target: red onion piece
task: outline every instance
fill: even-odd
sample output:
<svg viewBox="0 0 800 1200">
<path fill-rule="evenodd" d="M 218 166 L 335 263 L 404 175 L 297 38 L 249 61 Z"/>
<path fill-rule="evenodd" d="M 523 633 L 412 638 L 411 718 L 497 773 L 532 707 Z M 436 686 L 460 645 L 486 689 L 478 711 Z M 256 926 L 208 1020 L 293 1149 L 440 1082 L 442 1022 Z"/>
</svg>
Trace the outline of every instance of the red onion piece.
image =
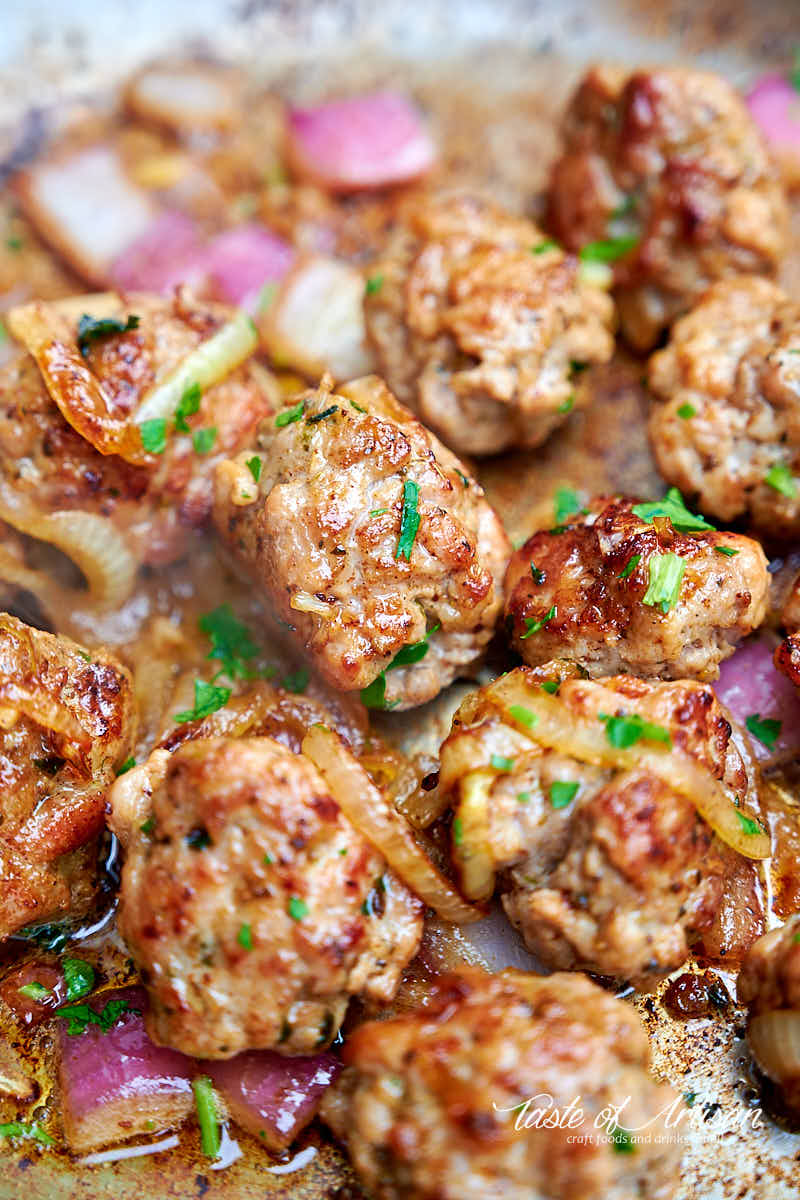
<svg viewBox="0 0 800 1200">
<path fill-rule="evenodd" d="M 284 1150 L 314 1117 L 323 1093 L 343 1069 L 338 1059 L 329 1053 L 305 1057 L 290 1058 L 271 1051 L 254 1051 L 240 1054 L 230 1060 L 207 1062 L 202 1065 L 226 1102 L 232 1119 L 274 1151 Z"/>
<path fill-rule="evenodd" d="M 750 112 L 771 147 L 786 166 L 790 166 L 794 175 L 800 174 L 800 94 L 783 74 L 771 73 L 760 78 L 748 94 L 746 100 Z"/>
<path fill-rule="evenodd" d="M 719 679 L 714 687 L 718 697 L 744 727 L 746 717 L 757 714 L 762 718 L 778 719 L 781 723 L 781 729 L 772 750 L 750 735 L 755 754 L 763 762 L 784 761 L 800 752 L 800 693 L 774 666 L 772 655 L 776 644 L 766 636 L 749 640 L 738 649 L 735 654 L 721 665 Z"/>
<path fill-rule="evenodd" d="M 132 242 L 111 266 L 110 279 L 115 286 L 126 291 L 146 291 L 167 294 L 179 283 L 196 281 L 205 277 L 203 258 L 205 248 L 196 224 L 190 217 L 175 211 L 167 211 L 158 216 L 143 234 Z"/>
<path fill-rule="evenodd" d="M 71 1149 L 82 1153 L 147 1132 L 171 1127 L 183 1120 L 193 1106 L 191 1079 L 197 1072 L 193 1060 L 175 1051 L 157 1046 L 147 1037 L 141 1015 L 127 1010 L 107 1033 L 90 1024 L 81 1035 L 68 1035 L 66 1020 L 58 1020 L 59 1075 L 66 1137 Z M 140 987 L 105 992 L 91 999 L 91 1007 L 101 1012 L 110 1000 L 125 999 L 131 1009 L 145 1010 L 147 997 Z"/>
<path fill-rule="evenodd" d="M 416 107 L 402 94 L 387 91 L 326 103 L 313 108 L 291 109 L 288 115 L 288 150 L 291 163 L 297 173 L 330 190 L 345 191 L 379 188 L 412 180 L 430 170 L 436 158 L 436 149 Z"/>
<path fill-rule="evenodd" d="M 206 248 L 204 256 L 205 269 L 221 298 L 252 311 L 257 310 L 261 289 L 267 284 L 280 281 L 288 271 L 295 256 L 294 249 L 285 241 L 261 225 L 252 222 L 231 229 L 213 238 Z"/>
</svg>

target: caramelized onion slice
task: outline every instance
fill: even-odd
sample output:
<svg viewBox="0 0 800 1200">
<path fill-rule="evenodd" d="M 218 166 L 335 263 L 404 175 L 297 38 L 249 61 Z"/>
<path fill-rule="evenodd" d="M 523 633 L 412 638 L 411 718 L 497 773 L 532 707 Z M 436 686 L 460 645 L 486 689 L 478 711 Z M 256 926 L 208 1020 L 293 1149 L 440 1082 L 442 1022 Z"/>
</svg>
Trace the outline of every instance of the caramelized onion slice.
<svg viewBox="0 0 800 1200">
<path fill-rule="evenodd" d="M 325 779 L 336 802 L 361 835 L 384 856 L 388 864 L 407 886 L 441 917 L 455 923 L 467 923 L 479 920 L 485 915 L 482 911 L 466 902 L 418 846 L 402 817 L 394 810 L 357 761 L 351 756 L 338 736 L 323 725 L 313 725 L 302 742 L 302 753 L 313 762 Z"/>
<path fill-rule="evenodd" d="M 453 825 L 453 858 L 459 870 L 462 888 L 468 898 L 478 901 L 488 900 L 494 892 L 495 873 L 493 859 L 489 848 L 488 827 L 489 792 L 495 776 L 494 772 L 479 769 L 462 778 L 460 786 L 460 801 L 457 807 Z"/>
<path fill-rule="evenodd" d="M 526 728 L 514 719 L 511 708 L 518 705 L 536 716 L 535 728 L 530 733 L 531 740 L 584 762 L 617 769 L 644 769 L 663 781 L 673 790 L 687 797 L 721 840 L 745 857 L 757 860 L 768 859 L 771 854 L 770 836 L 761 828 L 756 815 L 735 804 L 727 789 L 678 746 L 668 749 L 643 740 L 628 748 L 613 747 L 608 741 L 604 724 L 598 719 L 586 719 L 573 710 L 565 708 L 563 701 L 528 683 L 520 672 L 512 672 L 496 680 L 487 690 L 490 697 L 503 711 L 505 719 L 525 732 Z M 620 697 L 609 693 L 610 705 L 619 706 Z"/>
<path fill-rule="evenodd" d="M 775 1010 L 755 1017 L 748 1023 L 747 1036 L 753 1056 L 761 1070 L 770 1078 L 779 1083 L 800 1077 L 800 1012 L 793 1010 Z"/>
</svg>

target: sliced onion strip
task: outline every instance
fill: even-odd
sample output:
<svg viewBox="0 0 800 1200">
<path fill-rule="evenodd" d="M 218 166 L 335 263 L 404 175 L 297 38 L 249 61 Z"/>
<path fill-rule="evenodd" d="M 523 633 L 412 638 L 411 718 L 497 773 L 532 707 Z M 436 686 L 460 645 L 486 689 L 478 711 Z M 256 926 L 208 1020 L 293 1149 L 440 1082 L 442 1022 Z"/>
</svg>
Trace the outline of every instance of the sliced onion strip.
<svg viewBox="0 0 800 1200">
<path fill-rule="evenodd" d="M 313 725 L 303 740 L 302 751 L 316 766 L 325 779 L 336 802 L 361 835 L 384 856 L 388 864 L 410 889 L 443 918 L 455 923 L 467 923 L 479 920 L 485 915 L 482 911 L 466 902 L 418 846 L 403 818 L 394 810 L 357 761 L 349 754 L 339 736 L 322 725 Z"/>
<path fill-rule="evenodd" d="M 118 1147 L 89 1154 L 78 1160 L 78 1165 L 97 1165 L 145 1156 L 173 1149 L 179 1145 L 179 1139 L 177 1135 L 171 1135 L 157 1142 L 129 1147 Z"/>
<path fill-rule="evenodd" d="M 536 715 L 535 730 L 530 731 L 531 740 L 584 762 L 616 769 L 644 769 L 660 779 L 672 789 L 687 797 L 721 840 L 745 857 L 757 860 L 768 859 L 771 854 L 770 836 L 760 828 L 756 815 L 735 805 L 724 786 L 677 746 L 666 750 L 643 740 L 628 748 L 613 747 L 608 741 L 604 724 L 597 718 L 588 720 L 572 709 L 565 710 L 563 696 L 570 683 L 562 684 L 562 698 L 558 699 L 528 682 L 522 673 L 515 671 L 496 680 L 487 690 L 489 696 L 503 711 L 504 719 L 525 731 L 524 727 L 515 721 L 510 709 L 518 704 Z M 759 832 L 748 833 L 744 827 L 748 820 L 759 825 Z M 621 697 L 609 692 L 610 702 L 617 708 Z"/>
<path fill-rule="evenodd" d="M 470 900 L 487 901 L 494 892 L 495 875 L 493 859 L 490 851 L 488 818 L 489 792 L 496 774 L 487 770 L 472 771 L 460 781 L 460 801 L 457 807 L 453 827 L 453 858 L 458 868 L 463 892 Z"/>
<path fill-rule="evenodd" d="M 748 1024 L 747 1037 L 754 1058 L 764 1074 L 777 1082 L 800 1077 L 800 1012 L 786 1009 L 768 1012 L 754 1017 Z"/>
</svg>

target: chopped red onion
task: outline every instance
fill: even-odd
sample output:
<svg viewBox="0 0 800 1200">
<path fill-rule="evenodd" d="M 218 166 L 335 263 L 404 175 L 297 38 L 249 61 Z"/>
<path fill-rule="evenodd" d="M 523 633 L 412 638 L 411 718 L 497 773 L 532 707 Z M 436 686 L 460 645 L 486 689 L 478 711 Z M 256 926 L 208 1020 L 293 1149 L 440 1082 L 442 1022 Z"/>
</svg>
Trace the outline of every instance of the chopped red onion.
<svg viewBox="0 0 800 1200">
<path fill-rule="evenodd" d="M 718 697 L 728 708 L 734 717 L 744 726 L 748 717 L 756 716 L 781 721 L 781 728 L 771 749 L 750 735 L 756 756 L 763 762 L 784 761 L 800 752 L 800 694 L 790 681 L 775 669 L 773 661 L 775 642 L 767 637 L 758 637 L 745 642 L 734 655 L 721 665 L 719 681 L 714 685 Z"/>
<path fill-rule="evenodd" d="M 204 245 L 199 229 L 190 217 L 175 211 L 166 211 L 158 216 L 142 234 L 127 246 L 111 267 L 110 278 L 113 285 L 125 291 L 146 291 L 167 294 L 179 283 L 202 281 L 206 275 L 203 261 Z"/>
<path fill-rule="evenodd" d="M 790 80 L 781 74 L 773 73 L 761 77 L 747 95 L 746 102 L 753 117 L 770 145 L 778 154 L 794 160 L 795 171 L 800 170 L 800 95 Z"/>
<path fill-rule="evenodd" d="M 206 272 L 221 297 L 252 312 L 257 310 L 262 289 L 266 284 L 279 282 L 288 271 L 294 259 L 294 250 L 288 243 L 261 225 L 251 222 L 231 229 L 213 238 L 206 248 L 204 258 Z"/>
</svg>

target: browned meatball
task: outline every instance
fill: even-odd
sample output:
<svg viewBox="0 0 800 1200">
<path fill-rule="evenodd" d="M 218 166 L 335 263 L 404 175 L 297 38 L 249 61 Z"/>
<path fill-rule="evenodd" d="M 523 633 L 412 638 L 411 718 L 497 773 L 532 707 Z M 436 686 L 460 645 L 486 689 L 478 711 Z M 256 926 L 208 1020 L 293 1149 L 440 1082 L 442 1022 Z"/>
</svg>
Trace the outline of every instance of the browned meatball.
<svg viewBox="0 0 800 1200">
<path fill-rule="evenodd" d="M 667 347 L 652 357 L 649 368 L 649 384 L 657 399 L 650 420 L 650 443 L 663 476 L 697 499 L 703 511 L 722 520 L 745 520 L 771 540 L 789 540 L 800 533 L 800 306 L 768 280 L 742 277 L 718 282 L 689 314 L 676 323 Z"/>
<path fill-rule="evenodd" d="M 782 672 L 791 682 L 800 688 L 800 633 L 795 633 L 786 638 L 775 650 L 774 659 L 776 669 Z"/>
<path fill-rule="evenodd" d="M 576 400 L 574 365 L 608 361 L 613 351 L 613 304 L 603 289 L 582 279 L 576 258 L 568 256 L 531 222 L 511 215 L 476 197 L 458 195 L 420 198 L 405 206 L 403 219 L 382 257 L 372 264 L 365 300 L 367 327 L 389 386 L 451 447 L 462 454 L 486 455 L 514 447 L 536 447 L 565 419 Z"/>
<path fill-rule="evenodd" d="M 409 708 L 429 700 L 458 675 L 470 671 L 491 637 L 502 602 L 502 580 L 511 546 L 480 486 L 465 474 L 460 464 L 372 375 L 332 392 L 329 380 L 298 398 L 296 405 L 260 426 L 256 448 L 219 467 L 213 521 L 236 562 L 263 588 L 281 622 L 288 627 L 316 667 L 333 686 L 345 692 L 373 685 L 372 706 Z"/>
<path fill-rule="evenodd" d="M 715 280 L 731 274 L 773 274 L 787 242 L 786 200 L 762 138 L 741 99 L 727 82 L 715 75 L 692 70 L 659 68 L 628 73 L 620 69 L 596 66 L 587 73 L 571 101 L 564 122 L 565 150 L 553 169 L 549 213 L 555 235 L 573 252 L 595 242 L 610 241 L 615 291 L 623 333 L 637 349 L 648 350 L 676 316 L 687 309 Z"/>
<path fill-rule="evenodd" d="M 53 514 L 83 512 L 111 520 L 135 562 L 166 563 L 184 552 L 188 528 L 204 524 L 210 511 L 213 471 L 217 462 L 248 444 L 260 419 L 274 410 L 277 396 L 269 388 L 270 375 L 249 364 L 238 365 L 218 383 L 189 396 L 182 421 L 172 410 L 165 416 L 161 447 L 155 429 L 147 452 L 134 417 L 148 395 L 235 315 L 222 305 L 200 303 L 184 292 L 169 300 L 137 294 L 126 297 L 76 297 L 50 303 L 38 302 L 10 312 L 8 326 L 32 351 L 0 369 L 0 518 L 25 532 L 34 532 L 34 523 L 43 515 L 52 522 Z M 87 341 L 82 355 L 77 344 L 79 319 L 87 309 L 90 316 L 113 316 L 123 323 L 132 315 L 138 318 L 137 328 Z M 210 447 L 192 440 L 197 430 L 205 430 Z"/>
<path fill-rule="evenodd" d="M 748 1040 L 754 1057 L 761 1070 L 780 1087 L 784 1104 L 796 1114 L 800 1114 L 800 917 L 795 916 L 784 925 L 765 934 L 753 945 L 742 966 L 737 985 L 739 1002 L 748 1008 Z"/>
<path fill-rule="evenodd" d="M 593 677 L 628 671 L 644 677 L 715 679 L 720 661 L 732 654 L 739 640 L 754 630 L 765 618 L 769 587 L 767 560 L 758 542 L 739 535 L 709 531 L 678 532 L 668 518 L 643 519 L 655 506 L 640 506 L 628 499 L 597 500 L 587 513 L 560 530 L 535 533 L 511 558 L 506 577 L 506 615 L 514 645 L 525 661 L 535 666 L 557 657 L 576 661 Z"/>
<path fill-rule="evenodd" d="M 342 1054 L 347 1066 L 339 1082 L 325 1095 L 321 1114 L 346 1146 L 361 1181 L 380 1200 L 664 1200 L 674 1194 L 679 1153 L 677 1145 L 657 1135 L 664 1132 L 663 1116 L 676 1097 L 668 1086 L 657 1083 L 650 1075 L 646 1034 L 635 1012 L 585 978 L 557 974 L 546 978 L 509 970 L 493 977 L 476 968 L 463 968 L 438 980 L 425 1007 L 393 1019 L 364 1024 L 348 1037 Z M 624 1144 L 632 1153 L 614 1153 L 608 1128 L 615 1126 L 610 1114 L 622 1102 L 618 1125 L 648 1131 Z M 550 1124 L 573 1104 L 571 1125 L 565 1115 L 557 1128 L 537 1122 L 532 1110 L 549 1109 Z"/>
<path fill-rule="evenodd" d="M 122 881 L 119 926 L 149 991 L 148 1032 L 159 1043 L 205 1058 L 227 1058 L 244 1049 L 272 1048 L 289 1055 L 308 1053 L 329 1044 L 339 1029 L 351 994 L 386 1002 L 393 996 L 403 969 L 416 952 L 422 930 L 422 906 L 341 813 L 313 764 L 269 737 L 217 737 L 189 741 L 173 752 L 155 751 L 141 787 L 152 792 L 151 815 L 139 836 L 130 841 Z M 129 788 L 124 775 L 116 788 Z"/>
<path fill-rule="evenodd" d="M 465 893 L 475 900 L 492 895 L 497 874 L 504 908 L 531 951 L 552 969 L 587 969 L 648 987 L 687 959 L 689 942 L 702 935 L 731 961 L 764 929 L 754 864 L 722 843 L 698 811 L 712 788 L 732 814 L 734 828 L 760 833 L 757 774 L 710 689 L 691 682 L 651 683 L 624 675 L 594 683 L 576 677 L 572 664 L 551 664 L 540 669 L 520 668 L 466 699 L 441 750 L 441 787 L 453 797 L 452 851 Z M 730 880 L 734 880 L 739 907 L 725 931 L 714 928 Z M 679 778 L 686 760 L 698 771 L 689 786 Z"/>
<path fill-rule="evenodd" d="M 0 778 L 2 782 L 2 819 L 0 823 L 0 938 L 24 926 L 87 909 L 95 891 L 96 839 L 104 826 L 105 794 L 117 767 L 128 754 L 132 736 L 132 683 L 126 670 L 102 650 L 90 653 L 68 639 L 32 629 L 8 614 L 0 614 Z"/>
</svg>

